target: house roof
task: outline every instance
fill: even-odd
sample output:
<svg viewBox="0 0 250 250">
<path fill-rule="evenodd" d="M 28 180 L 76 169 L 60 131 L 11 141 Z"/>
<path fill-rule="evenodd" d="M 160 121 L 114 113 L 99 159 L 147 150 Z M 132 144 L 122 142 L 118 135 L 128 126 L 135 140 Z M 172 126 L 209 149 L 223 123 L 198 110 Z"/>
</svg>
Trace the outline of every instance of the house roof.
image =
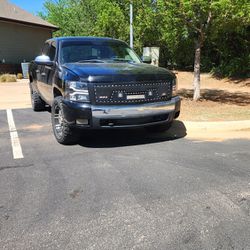
<svg viewBox="0 0 250 250">
<path fill-rule="evenodd" d="M 11 3 L 7 0 L 0 0 L 0 20 L 6 21 L 19 23 L 28 25 L 37 26 L 48 28 L 53 30 L 57 30 L 59 28 L 58 27 L 46 21 L 41 18 L 30 13 Z"/>
</svg>

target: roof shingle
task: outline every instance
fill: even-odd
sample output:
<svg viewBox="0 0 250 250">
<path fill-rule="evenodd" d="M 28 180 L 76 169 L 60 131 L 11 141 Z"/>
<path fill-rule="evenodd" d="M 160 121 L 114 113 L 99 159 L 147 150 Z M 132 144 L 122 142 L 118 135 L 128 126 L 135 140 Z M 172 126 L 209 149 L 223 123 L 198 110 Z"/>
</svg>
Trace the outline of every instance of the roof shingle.
<svg viewBox="0 0 250 250">
<path fill-rule="evenodd" d="M 57 30 L 59 28 L 58 27 L 46 21 L 41 18 L 30 13 L 11 3 L 7 0 L 0 0 L 0 21 L 1 19 L 3 20 L 24 23 L 31 25 L 41 26 L 49 28 L 53 30 Z"/>
</svg>

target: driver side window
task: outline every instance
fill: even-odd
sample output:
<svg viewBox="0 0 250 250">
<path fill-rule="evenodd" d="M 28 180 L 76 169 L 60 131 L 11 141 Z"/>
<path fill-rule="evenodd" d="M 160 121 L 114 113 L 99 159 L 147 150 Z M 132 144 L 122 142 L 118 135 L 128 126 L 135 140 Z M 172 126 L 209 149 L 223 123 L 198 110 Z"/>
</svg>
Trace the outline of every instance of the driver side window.
<svg viewBox="0 0 250 250">
<path fill-rule="evenodd" d="M 42 50 L 42 54 L 44 55 L 48 55 L 49 48 L 49 44 L 47 43 L 46 42 Z"/>
<path fill-rule="evenodd" d="M 43 55 L 49 56 L 50 60 L 53 61 L 54 61 L 56 52 L 56 49 L 55 42 L 51 43 L 52 44 L 47 43 L 45 44 L 43 49 L 42 52 Z"/>
<path fill-rule="evenodd" d="M 51 61 L 54 61 L 55 60 L 56 50 L 55 42 L 53 42 L 50 47 L 48 55 L 49 56 Z"/>
</svg>

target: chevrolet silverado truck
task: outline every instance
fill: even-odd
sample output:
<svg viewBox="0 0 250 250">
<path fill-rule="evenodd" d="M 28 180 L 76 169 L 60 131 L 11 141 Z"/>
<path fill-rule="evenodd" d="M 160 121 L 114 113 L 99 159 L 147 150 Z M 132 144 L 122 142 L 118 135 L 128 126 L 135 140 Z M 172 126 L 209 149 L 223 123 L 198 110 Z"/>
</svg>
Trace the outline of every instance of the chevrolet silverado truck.
<svg viewBox="0 0 250 250">
<path fill-rule="evenodd" d="M 79 137 L 79 129 L 106 129 L 127 128 L 144 127 L 150 131 L 163 131 L 169 128 L 173 120 L 180 115 L 180 98 L 176 95 L 177 85 L 176 75 L 166 69 L 150 65 L 150 57 L 145 57 L 141 60 L 131 48 L 124 42 L 116 39 L 91 37 L 62 37 L 50 39 L 46 42 L 42 51 L 42 55 L 38 56 L 31 62 L 29 70 L 30 86 L 32 106 L 34 111 L 42 111 L 51 107 L 51 118 L 53 130 L 56 140 L 62 144 L 75 144 Z"/>
</svg>

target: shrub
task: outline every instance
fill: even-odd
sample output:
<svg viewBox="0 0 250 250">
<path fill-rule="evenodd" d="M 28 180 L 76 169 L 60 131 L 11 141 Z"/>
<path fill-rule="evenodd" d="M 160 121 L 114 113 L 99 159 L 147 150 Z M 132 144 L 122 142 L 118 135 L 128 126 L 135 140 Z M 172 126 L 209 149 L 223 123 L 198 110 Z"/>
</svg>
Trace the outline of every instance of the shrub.
<svg viewBox="0 0 250 250">
<path fill-rule="evenodd" d="M 22 73 L 18 73 L 17 75 L 17 79 L 23 79 L 23 77 Z"/>
<path fill-rule="evenodd" d="M 16 76 L 11 74 L 2 74 L 4 75 L 0 75 L 0 82 L 16 82 Z"/>
</svg>

